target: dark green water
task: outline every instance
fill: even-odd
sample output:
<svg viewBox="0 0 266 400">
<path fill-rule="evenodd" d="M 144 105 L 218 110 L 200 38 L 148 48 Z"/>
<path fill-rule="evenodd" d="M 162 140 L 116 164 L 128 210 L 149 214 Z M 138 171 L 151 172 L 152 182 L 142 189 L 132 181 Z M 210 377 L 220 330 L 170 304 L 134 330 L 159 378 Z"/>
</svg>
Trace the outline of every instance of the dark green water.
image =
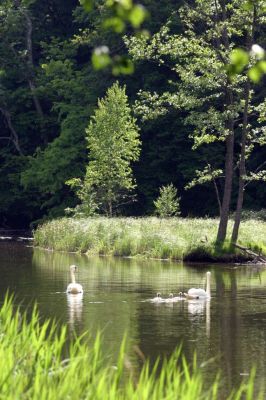
<svg viewBox="0 0 266 400">
<path fill-rule="evenodd" d="M 1 302 L 7 289 L 15 294 L 17 303 L 29 308 L 37 301 L 41 317 L 55 318 L 58 322 L 68 324 L 70 333 L 89 331 L 94 337 L 98 329 L 103 330 L 105 354 L 116 354 L 126 331 L 128 336 L 127 349 L 133 360 L 137 363 L 132 347 L 137 344 L 145 355 L 153 360 L 159 356 L 170 354 L 174 348 L 182 344 L 184 353 L 190 362 L 196 349 L 202 373 L 210 380 L 220 369 L 226 391 L 242 380 L 247 378 L 253 365 L 257 367 L 256 384 L 261 384 L 266 376 L 266 269 L 244 266 L 219 266 L 209 265 L 193 266 L 167 262 L 106 258 L 90 258 L 74 254 L 54 253 L 10 243 L 0 243 L 0 298 Z M 153 304 L 147 301 L 159 291 L 166 296 L 171 292 L 185 291 L 192 287 L 203 287 L 207 270 L 212 271 L 211 282 L 212 298 L 210 302 L 182 301 L 172 304 Z M 75 297 L 69 298 L 65 292 L 69 279 L 69 265 L 74 263 L 79 266 L 77 281 L 83 285 L 84 291 L 83 298 Z"/>
</svg>

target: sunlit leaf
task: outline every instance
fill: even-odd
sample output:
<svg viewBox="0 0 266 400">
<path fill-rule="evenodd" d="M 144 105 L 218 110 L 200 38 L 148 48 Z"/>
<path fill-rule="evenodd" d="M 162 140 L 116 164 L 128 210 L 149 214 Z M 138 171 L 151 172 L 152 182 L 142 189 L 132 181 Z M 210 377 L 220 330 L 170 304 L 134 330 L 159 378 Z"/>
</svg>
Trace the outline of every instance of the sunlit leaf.
<svg viewBox="0 0 266 400">
<path fill-rule="evenodd" d="M 123 32 L 125 28 L 125 24 L 123 20 L 121 18 L 117 17 L 113 17 L 105 20 L 103 24 L 103 27 L 107 29 L 110 29 L 118 33 L 122 33 Z"/>
<path fill-rule="evenodd" d="M 230 55 L 230 62 L 228 66 L 227 67 L 227 71 L 229 75 L 231 78 L 240 73 L 241 73 L 249 61 L 249 54 L 245 51 L 241 49 L 238 48 L 233 50 Z"/>
<path fill-rule="evenodd" d="M 256 83 L 258 83 L 262 77 L 266 72 L 266 61 L 259 61 L 248 71 L 248 75 L 251 80 Z"/>
<path fill-rule="evenodd" d="M 111 59 L 109 54 L 109 50 L 106 46 L 102 46 L 95 49 L 92 56 L 92 61 L 93 67 L 97 70 L 103 69 L 104 68 L 111 64 Z"/>
<path fill-rule="evenodd" d="M 133 27 L 138 28 L 144 21 L 147 15 L 147 11 L 146 10 L 142 5 L 138 4 L 133 7 L 129 15 L 129 19 Z"/>
<path fill-rule="evenodd" d="M 82 5 L 86 12 L 87 10 L 88 12 L 92 10 L 93 6 L 94 0 L 79 0 L 80 4 Z"/>
<path fill-rule="evenodd" d="M 253 66 L 253 67 L 249 69 L 248 74 L 249 77 L 253 82 L 258 83 L 260 80 L 262 75 L 262 71 L 259 69 L 257 65 Z"/>
<path fill-rule="evenodd" d="M 116 0 L 115 2 L 122 6 L 125 9 L 129 10 L 131 9 L 133 4 L 132 1 L 133 0 Z"/>
<path fill-rule="evenodd" d="M 116 9 L 119 8 L 125 10 L 130 10 L 132 8 L 133 4 L 132 5 L 132 0 L 106 0 L 106 6 L 110 8 L 111 8 L 115 7 Z"/>
<path fill-rule="evenodd" d="M 232 51 L 230 58 L 231 64 L 235 66 L 237 72 L 241 72 L 246 65 L 247 65 L 249 61 L 249 57 L 246 51 L 245 51 L 241 49 L 236 49 Z"/>
<path fill-rule="evenodd" d="M 248 0 L 244 2 L 242 7 L 245 11 L 249 11 L 253 10 L 254 6 L 254 2 L 252 0 Z"/>
<path fill-rule="evenodd" d="M 261 73 L 266 73 L 266 62 L 264 59 L 263 61 L 259 61 L 257 64 L 258 68 L 263 72 Z"/>
</svg>

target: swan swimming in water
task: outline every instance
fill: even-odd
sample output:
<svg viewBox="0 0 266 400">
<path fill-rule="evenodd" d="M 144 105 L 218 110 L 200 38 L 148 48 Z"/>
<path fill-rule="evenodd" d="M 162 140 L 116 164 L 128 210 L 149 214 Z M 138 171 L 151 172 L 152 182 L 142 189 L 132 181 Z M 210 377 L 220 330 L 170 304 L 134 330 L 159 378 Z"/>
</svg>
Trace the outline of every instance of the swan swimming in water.
<svg viewBox="0 0 266 400">
<path fill-rule="evenodd" d="M 77 269 L 77 266 L 75 265 L 71 265 L 70 268 L 71 279 L 71 283 L 67 286 L 67 293 L 68 293 L 74 294 L 83 293 L 83 290 L 82 285 L 81 285 L 77 283 L 76 284 L 75 273 Z"/>
<path fill-rule="evenodd" d="M 168 299 L 167 297 L 164 301 L 167 303 L 172 303 L 185 299 L 181 296 L 183 295 L 182 292 L 179 292 L 178 296 L 174 296 L 173 293 L 170 293 Z"/>
<path fill-rule="evenodd" d="M 150 301 L 154 303 L 160 303 L 165 301 L 166 300 L 162 299 L 161 294 L 159 291 L 156 296 L 157 297 L 152 298 Z"/>
<path fill-rule="evenodd" d="M 192 288 L 188 290 L 188 293 L 184 293 L 184 296 L 188 299 L 209 299 L 211 298 L 210 283 L 211 272 L 208 271 L 206 274 L 206 292 L 204 289 L 198 288 Z"/>
</svg>

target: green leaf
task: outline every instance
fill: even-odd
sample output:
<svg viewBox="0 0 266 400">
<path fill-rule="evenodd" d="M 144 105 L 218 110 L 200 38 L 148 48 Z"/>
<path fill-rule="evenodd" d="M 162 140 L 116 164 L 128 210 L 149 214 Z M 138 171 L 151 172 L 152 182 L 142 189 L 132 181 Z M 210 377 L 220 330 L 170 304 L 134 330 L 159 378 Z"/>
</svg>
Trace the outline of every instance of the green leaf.
<svg viewBox="0 0 266 400">
<path fill-rule="evenodd" d="M 260 60 L 262 61 L 258 61 L 248 72 L 248 75 L 251 80 L 256 83 L 258 83 L 262 77 L 266 72 L 266 61 L 264 60 Z"/>
<path fill-rule="evenodd" d="M 118 15 L 123 15 L 132 9 L 133 5 L 132 0 L 106 0 L 106 6 L 115 10 L 117 16 Z"/>
<path fill-rule="evenodd" d="M 132 5 L 132 0 L 116 0 L 115 2 L 119 4 L 122 7 L 127 10 L 130 10 L 131 9 L 133 4 Z"/>
<path fill-rule="evenodd" d="M 266 73 L 266 62 L 264 59 L 263 61 L 259 61 L 257 64 L 258 68 L 263 72 L 261 73 Z"/>
<path fill-rule="evenodd" d="M 260 80 L 262 76 L 262 72 L 258 66 L 257 63 L 256 65 L 249 69 L 248 74 L 249 77 L 253 82 L 258 83 Z"/>
<path fill-rule="evenodd" d="M 87 12 L 91 11 L 93 7 L 94 0 L 79 0 L 80 3 Z"/>
<path fill-rule="evenodd" d="M 106 29 L 110 29 L 118 33 L 122 33 L 123 32 L 125 28 L 125 24 L 123 20 L 121 18 L 117 17 L 111 17 L 113 18 L 108 18 L 104 21 L 103 26 Z"/>
<path fill-rule="evenodd" d="M 100 47 L 95 49 L 92 55 L 92 64 L 94 68 L 94 69 L 99 70 L 104 68 L 111 64 L 111 59 L 109 55 L 109 50 L 106 46 L 102 46 Z"/>
<path fill-rule="evenodd" d="M 134 28 L 139 28 L 146 18 L 147 14 L 147 12 L 146 10 L 142 5 L 138 4 L 133 7 L 129 15 L 129 20 Z"/>
<path fill-rule="evenodd" d="M 230 56 L 231 65 L 235 66 L 235 68 L 237 72 L 241 72 L 248 63 L 249 61 L 249 57 L 247 52 L 243 50 L 238 48 L 238 49 L 233 50 Z"/>
<path fill-rule="evenodd" d="M 244 2 L 242 7 L 245 11 L 249 11 L 253 10 L 254 6 L 254 2 L 252 0 L 248 0 Z"/>
<path fill-rule="evenodd" d="M 230 62 L 226 69 L 227 69 L 228 75 L 232 78 L 236 75 L 242 72 L 246 65 L 248 64 L 249 60 L 249 54 L 245 51 L 241 49 L 237 48 L 232 51 L 230 55 Z"/>
</svg>

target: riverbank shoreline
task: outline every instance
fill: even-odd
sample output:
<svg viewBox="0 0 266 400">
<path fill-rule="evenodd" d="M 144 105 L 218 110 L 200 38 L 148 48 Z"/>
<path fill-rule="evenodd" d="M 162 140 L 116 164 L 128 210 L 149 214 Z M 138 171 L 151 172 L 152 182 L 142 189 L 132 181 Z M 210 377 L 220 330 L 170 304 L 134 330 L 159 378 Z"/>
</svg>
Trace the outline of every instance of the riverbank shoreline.
<svg viewBox="0 0 266 400">
<path fill-rule="evenodd" d="M 232 246 L 228 241 L 221 246 L 216 246 L 215 240 L 218 223 L 218 219 L 206 218 L 202 219 L 198 218 L 188 219 L 178 218 L 160 219 L 155 217 L 139 218 L 118 218 L 92 217 L 79 219 L 73 218 L 62 218 L 45 223 L 39 226 L 34 233 L 34 245 L 45 249 L 78 253 L 84 253 L 88 255 L 113 256 L 191 262 L 236 263 L 246 263 L 252 261 L 253 257 Z M 251 249 L 257 253 L 266 254 L 266 223 L 258 220 L 249 220 L 243 222 L 240 229 L 239 242 L 242 246 Z M 232 221 L 230 221 L 228 232 L 229 236 L 232 228 Z"/>
</svg>

